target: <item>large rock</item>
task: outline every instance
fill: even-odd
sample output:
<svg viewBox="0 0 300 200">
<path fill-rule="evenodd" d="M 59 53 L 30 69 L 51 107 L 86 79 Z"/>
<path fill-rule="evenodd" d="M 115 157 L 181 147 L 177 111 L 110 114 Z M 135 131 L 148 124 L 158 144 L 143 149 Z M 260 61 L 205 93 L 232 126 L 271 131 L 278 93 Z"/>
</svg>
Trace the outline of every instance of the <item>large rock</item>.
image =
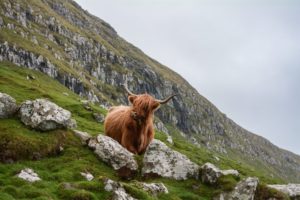
<svg viewBox="0 0 300 200">
<path fill-rule="evenodd" d="M 47 131 L 62 128 L 75 128 L 76 126 L 76 121 L 72 119 L 71 118 L 71 113 L 68 111 L 45 99 L 37 99 L 33 101 L 28 100 L 23 103 L 22 104 L 19 113 L 21 120 L 24 124 L 36 129 L 43 131 Z"/>
<path fill-rule="evenodd" d="M 4 93 L 1 93 L 0 91 L 0 119 L 7 118 L 15 114 L 18 108 L 17 103 L 16 105 L 16 100 L 9 95 Z"/>
<path fill-rule="evenodd" d="M 170 178 L 178 180 L 185 180 L 190 177 L 197 179 L 199 174 L 199 166 L 191 161 L 184 155 L 176 151 L 174 151 L 162 142 L 154 139 L 150 144 L 147 149 L 144 156 L 143 163 L 142 173 L 144 177 L 158 176 Z"/>
<path fill-rule="evenodd" d="M 254 177 L 248 177 L 248 178 L 239 182 L 232 192 L 227 193 L 223 193 L 214 198 L 214 200 L 254 200 L 255 195 L 257 187 L 257 186 L 259 182 L 258 178 Z"/>
<path fill-rule="evenodd" d="M 88 145 L 90 148 L 94 149 L 94 153 L 103 161 L 107 163 L 113 167 L 118 173 L 118 175 L 124 178 L 130 178 L 135 175 L 138 169 L 138 165 L 135 159 L 134 158 L 134 154 L 133 154 L 123 147 L 116 141 L 110 137 L 99 134 L 96 138 L 90 139 Z"/>
<path fill-rule="evenodd" d="M 31 169 L 30 168 L 26 168 L 22 170 L 21 171 L 17 176 L 20 178 L 29 182 L 35 182 L 41 180 L 37 174 Z"/>
<path fill-rule="evenodd" d="M 105 187 L 104 188 L 105 190 L 113 193 L 112 200 L 135 200 L 135 198 L 134 198 L 127 193 L 121 183 L 117 182 L 114 181 L 110 179 L 105 179 L 107 180 L 104 180 Z"/>
<path fill-rule="evenodd" d="M 216 183 L 221 176 L 231 175 L 235 176 L 239 176 L 239 174 L 237 170 L 221 170 L 214 165 L 210 163 L 205 163 L 201 168 L 201 180 L 203 183 L 214 184 Z"/>
<path fill-rule="evenodd" d="M 288 184 L 286 185 L 268 185 L 268 187 L 273 188 L 282 192 L 286 194 L 293 200 L 300 200 L 300 184 Z"/>
</svg>

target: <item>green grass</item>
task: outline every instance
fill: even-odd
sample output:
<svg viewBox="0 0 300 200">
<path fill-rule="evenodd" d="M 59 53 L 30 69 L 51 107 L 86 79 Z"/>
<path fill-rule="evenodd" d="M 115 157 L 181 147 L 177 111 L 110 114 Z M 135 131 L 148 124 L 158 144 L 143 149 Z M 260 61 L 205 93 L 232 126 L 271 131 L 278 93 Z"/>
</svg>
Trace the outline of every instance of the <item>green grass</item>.
<svg viewBox="0 0 300 200">
<path fill-rule="evenodd" d="M 0 164 L 0 193 L 2 199 L 108 199 L 111 194 L 104 191 L 103 186 L 102 178 L 107 177 L 118 181 L 115 171 L 104 163 L 98 160 L 91 150 L 86 147 L 82 146 L 79 140 L 73 136 L 72 132 L 68 130 L 59 130 L 48 132 L 41 132 L 33 130 L 27 127 L 20 122 L 16 117 L 0 120 L 0 137 L 5 139 L 1 139 L 1 152 L 8 151 L 13 152 L 15 161 L 13 164 Z M 28 99 L 47 98 L 62 107 L 71 111 L 73 116 L 77 122 L 79 130 L 86 131 L 94 135 L 103 131 L 103 125 L 96 122 L 92 116 L 93 112 L 97 112 L 105 114 L 105 110 L 95 105 L 91 105 L 93 111 L 87 111 L 81 102 L 81 98 L 67 89 L 56 81 L 39 72 L 20 67 L 4 62 L 0 63 L 0 91 L 9 94 L 15 98 L 19 104 Z M 180 199 L 180 195 L 184 199 L 194 199 L 198 196 L 197 192 L 192 191 L 188 186 L 190 181 L 185 181 L 177 183 L 166 179 L 161 179 L 170 190 L 170 194 L 162 195 L 159 199 Z M 16 174 L 26 167 L 34 169 L 43 180 L 32 184 L 16 178 Z M 124 183 L 127 190 L 132 196 L 139 197 L 147 196 L 148 199 L 157 199 L 148 194 L 130 183 Z M 91 182 L 87 182 L 79 173 L 83 171 L 88 171 L 94 175 L 95 179 Z M 26 80 L 27 73 L 35 76 L 36 80 Z M 32 155 L 37 152 L 41 155 L 37 160 L 33 161 Z M 58 146 L 64 146 L 63 153 L 56 153 Z M 65 184 L 71 185 L 72 189 L 64 188 Z M 142 182 L 142 178 L 139 174 L 136 179 Z M 66 91 L 70 96 L 62 95 Z M 160 134 L 156 135 L 164 138 L 164 134 Z M 141 164 L 141 155 L 139 158 Z"/>
<path fill-rule="evenodd" d="M 0 199 L 95 199 L 109 199 L 112 194 L 104 191 L 103 178 L 107 177 L 117 181 L 122 181 L 127 192 L 136 198 L 153 200 L 157 199 L 168 200 L 192 199 L 208 200 L 221 191 L 231 191 L 238 180 L 233 177 L 223 177 L 216 186 L 204 185 L 198 180 L 175 181 L 170 179 L 160 178 L 145 180 L 139 173 L 132 182 L 120 180 L 113 169 L 96 158 L 93 152 L 86 147 L 81 145 L 79 139 L 74 136 L 70 130 L 58 130 L 47 132 L 36 131 L 22 124 L 16 116 L 9 119 L 0 119 L 0 159 L 11 162 L 8 158 L 13 158 L 14 164 L 0 163 Z M 103 132 L 103 125 L 96 122 L 92 116 L 93 112 L 106 114 L 106 110 L 96 105 L 91 105 L 92 111 L 85 110 L 80 97 L 63 86 L 58 82 L 39 72 L 16 66 L 6 62 L 0 62 L 0 91 L 13 96 L 19 104 L 28 99 L 45 98 L 72 112 L 72 117 L 76 119 L 79 130 L 88 132 L 93 135 Z M 185 140 L 175 129 L 168 127 L 172 133 L 174 146 L 166 142 L 167 136 L 163 133 L 157 132 L 155 138 L 159 139 L 172 148 L 188 156 L 191 160 L 200 165 L 206 162 L 211 162 L 224 169 L 234 168 L 242 172 L 242 178 L 251 175 L 263 177 L 259 171 L 251 171 L 249 166 L 237 162 L 229 158 L 192 145 Z M 162 194 L 156 197 L 142 190 L 134 181 L 161 182 L 169 189 L 169 194 Z M 25 167 L 33 168 L 43 180 L 35 183 L 28 183 L 15 176 Z M 86 171 L 92 173 L 95 177 L 94 181 L 88 182 L 79 174 Z M 141 168 L 143 156 L 135 156 Z M 35 76 L 36 80 L 26 80 L 28 74 Z M 61 152 L 57 151 L 61 145 L 65 149 Z M 221 161 L 215 161 L 215 156 L 219 157 Z M 68 97 L 62 93 L 69 93 Z"/>
</svg>

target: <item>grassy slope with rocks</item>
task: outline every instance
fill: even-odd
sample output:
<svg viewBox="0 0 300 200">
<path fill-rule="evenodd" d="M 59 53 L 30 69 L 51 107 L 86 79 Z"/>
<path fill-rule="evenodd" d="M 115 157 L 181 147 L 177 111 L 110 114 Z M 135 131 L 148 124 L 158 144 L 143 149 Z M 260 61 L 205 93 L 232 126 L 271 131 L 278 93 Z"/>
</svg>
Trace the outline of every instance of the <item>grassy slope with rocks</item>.
<svg viewBox="0 0 300 200">
<path fill-rule="evenodd" d="M 163 107 L 157 114 L 167 127 L 174 139 L 175 144 L 172 148 L 185 154 L 196 163 L 200 164 L 209 161 L 224 169 L 231 168 L 239 170 L 243 176 L 257 176 L 265 183 L 284 183 L 290 181 L 299 181 L 299 170 L 300 160 L 298 156 L 276 147 L 263 138 L 252 134 L 243 129 L 230 120 L 195 90 L 181 77 L 156 61 L 148 57 L 141 51 L 118 36 L 108 24 L 84 11 L 72 1 L 52 0 L 37 1 L 33 0 L 20 1 L 2 0 L 0 4 L 0 16 L 3 20 L 5 26 L 0 27 L 0 45 L 7 41 L 10 46 L 15 46 L 46 58 L 63 73 L 69 74 L 81 81 L 86 88 L 92 89 L 99 98 L 110 103 L 124 102 L 125 96 L 118 84 L 123 83 L 122 75 L 132 73 L 134 80 L 131 84 L 139 93 L 148 89 L 154 94 L 160 93 L 166 95 L 173 90 L 169 88 L 177 88 L 182 102 L 168 106 Z M 19 164 L 1 165 L 1 192 L 5 185 L 18 188 L 20 196 L 15 198 L 31 198 L 23 194 L 28 186 L 23 189 L 16 184 L 7 184 L 6 180 L 11 180 L 14 174 L 27 164 L 37 169 L 37 172 L 53 174 L 54 172 L 47 168 L 48 157 L 68 174 L 72 171 L 71 175 L 73 178 L 64 177 L 64 172 L 61 173 L 61 180 L 57 181 L 49 180 L 49 190 L 44 190 L 55 198 L 59 198 L 59 184 L 66 181 L 75 183 L 83 180 L 78 174 L 76 166 L 93 166 L 93 169 L 88 168 L 98 176 L 105 176 L 117 179 L 112 171 L 105 165 L 97 160 L 91 153 L 80 146 L 78 141 L 68 130 L 59 130 L 46 134 L 31 130 L 21 124 L 16 118 L 0 120 L 0 133 L 2 138 L 7 138 L 0 141 L 0 148 L 8 150 L 4 155 L 1 150 L 0 155 L 4 160 L 7 154 L 17 159 L 23 158 Z M 87 131 L 93 135 L 103 131 L 103 125 L 95 122 L 90 111 L 84 109 L 79 96 L 54 80 L 43 74 L 15 66 L 8 62 L 2 62 L 0 69 L 0 91 L 7 93 L 14 97 L 19 103 L 27 99 L 46 98 L 71 111 L 77 121 L 79 130 Z M 33 16 L 41 15 L 45 19 L 55 18 L 60 26 L 95 43 L 100 43 L 117 55 L 134 60 L 133 65 L 126 67 L 101 58 L 87 51 L 83 54 L 92 55 L 94 59 L 91 64 L 82 58 L 74 60 L 66 50 L 66 46 L 85 50 L 86 46 L 77 46 L 73 38 L 69 38 L 51 29 L 51 25 L 27 20 L 27 27 L 22 26 L 19 20 L 14 19 L 17 3 L 21 9 L 33 8 Z M 200 190 L 191 190 L 192 186 L 199 183 L 194 181 L 178 182 L 161 179 L 172 192 L 167 198 L 186 195 L 192 198 L 200 194 L 208 199 L 218 190 L 201 184 Z M 190 122 L 186 127 L 190 128 L 194 125 L 202 125 L 199 133 L 185 132 L 189 139 L 194 137 L 202 148 L 197 148 L 189 143 L 182 135 L 181 125 L 175 124 L 167 119 L 184 115 L 184 122 Z M 96 68 L 98 63 L 105 64 L 104 78 L 92 76 L 90 69 Z M 66 16 L 49 6 L 52 2 L 64 6 L 68 11 Z M 7 15 L 7 5 L 9 1 L 14 12 L 13 17 Z M 105 114 L 105 110 L 95 105 L 90 105 L 94 111 Z M 81 20 L 91 27 L 87 28 L 71 22 L 70 19 L 75 22 Z M 31 162 L 26 160 L 42 156 L 47 156 L 43 160 Z M 36 76 L 37 80 L 26 80 L 27 73 Z M 157 133 L 156 137 L 165 141 L 167 137 L 163 134 Z M 156 73 L 157 77 L 149 77 L 144 71 Z M 65 152 L 60 155 L 58 150 L 61 145 L 65 147 Z M 158 88 L 162 86 L 170 89 L 157 91 L 150 87 Z M 218 146 L 226 149 L 227 153 L 219 153 Z M 128 189 L 139 193 L 134 187 L 129 185 Z M 83 160 L 73 161 L 76 154 Z M 13 24 L 15 29 L 8 29 L 7 24 Z M 54 37 L 53 41 L 48 38 L 48 32 Z M 186 110 L 182 105 L 192 108 L 194 110 Z M 39 44 L 34 44 L 32 40 L 35 37 Z M 65 159 L 69 161 L 68 165 L 61 160 Z M 93 31 L 96 26 L 100 32 Z M 8 194 L 14 194 L 14 188 L 11 193 L 3 192 Z M 55 54 L 59 55 L 60 59 L 56 58 Z M 23 185 L 28 185 L 23 182 L 18 180 Z M 68 166 L 73 170 L 67 171 Z M 162 78 L 168 82 L 161 82 Z M 22 33 L 28 36 L 21 37 Z M 112 77 L 113 73 L 119 76 Z M 215 156 L 221 159 L 216 161 Z M 69 97 L 62 94 L 68 93 Z M 37 152 L 37 156 L 31 155 Z M 90 191 L 97 196 L 96 192 Z M 142 81 L 141 85 L 136 83 Z M 282 165 L 277 165 L 278 161 Z M 117 82 L 109 82 L 113 80 Z"/>
<path fill-rule="evenodd" d="M 18 64 L 22 61 L 30 62 L 31 58 L 24 54 L 23 50 L 37 57 L 41 56 L 52 64 L 57 70 L 60 75 L 56 77 L 55 72 L 50 75 L 76 93 L 84 96 L 97 97 L 102 104 L 118 104 L 126 102 L 126 97 L 120 86 L 124 81 L 125 76 L 129 77 L 131 89 L 138 93 L 147 91 L 158 98 L 162 98 L 174 92 L 179 94 L 170 104 L 164 106 L 156 113 L 158 118 L 168 127 L 170 133 L 175 136 L 180 132 L 185 134 L 187 140 L 191 139 L 195 143 L 212 151 L 219 152 L 228 158 L 252 166 L 252 171 L 259 170 L 270 176 L 286 182 L 300 182 L 300 157 L 290 152 L 278 148 L 265 139 L 249 132 L 239 126 L 229 119 L 177 74 L 146 55 L 140 50 L 121 38 L 110 25 L 98 18 L 91 15 L 71 0 L 64 1 L 60 0 L 46 0 L 42 1 L 28 0 L 24 1 L 18 0 L 3 0 L 0 4 L 0 16 L 3 22 L 0 26 L 0 47 L 4 48 L 6 42 L 10 49 L 2 53 L 8 56 L 1 58 Z M 88 128 L 90 122 L 84 121 L 85 113 L 81 113 L 77 120 L 82 120 Z M 34 66 L 38 70 L 43 70 L 44 66 Z M 62 99 L 58 95 L 55 99 Z"/>
<path fill-rule="evenodd" d="M 108 199 L 112 195 L 108 192 L 104 191 L 103 178 L 107 177 L 115 180 L 119 180 L 114 171 L 104 163 L 97 159 L 93 152 L 86 147 L 81 145 L 80 141 L 74 137 L 70 130 L 57 130 L 49 132 L 40 132 L 31 129 L 22 124 L 16 116 L 9 119 L 0 119 L 0 143 L 1 153 L 5 150 L 9 150 L 16 153 L 16 161 L 9 164 L 0 164 L 0 199 Z M 73 116 L 77 121 L 79 130 L 85 131 L 95 135 L 103 132 L 103 125 L 96 122 L 92 117 L 92 112 L 106 113 L 104 109 L 92 104 L 91 105 L 93 111 L 87 111 L 81 102 L 83 99 L 63 86 L 58 82 L 39 72 L 19 67 L 7 62 L 0 62 L 0 91 L 9 94 L 15 98 L 19 104 L 27 99 L 46 98 L 54 102 L 60 106 L 71 111 Z M 215 154 L 203 148 L 199 148 L 189 143 L 178 134 L 174 133 L 174 145 L 169 147 L 188 156 L 191 160 L 200 165 L 206 162 L 211 162 L 222 168 L 227 169 L 233 168 L 240 171 L 242 178 L 248 176 L 257 176 L 264 182 L 273 183 L 277 183 L 281 180 L 271 178 L 266 176 L 264 171 L 254 170 L 251 166 L 240 163 L 218 154 Z M 169 190 L 169 194 L 162 195 L 156 198 L 158 199 L 211 199 L 214 194 L 232 189 L 237 181 L 233 178 L 229 177 L 220 181 L 216 187 L 202 184 L 199 180 L 175 181 L 167 179 L 161 178 L 146 180 L 148 182 L 163 182 Z M 156 199 L 137 187 L 134 181 L 146 181 L 139 175 L 132 181 L 124 182 L 126 190 L 133 196 L 140 199 Z M 34 169 L 43 180 L 35 183 L 28 183 L 16 177 L 16 174 L 26 167 Z M 86 181 L 79 173 L 85 171 L 89 171 L 95 176 L 94 180 L 90 182 Z M 165 142 L 167 138 L 165 134 L 157 132 L 155 137 Z M 35 160 L 29 156 L 36 152 L 40 152 L 42 158 Z M 61 146 L 65 149 L 59 153 L 51 151 L 56 150 L 57 146 Z M 66 191 L 65 186 L 68 182 L 74 189 Z M 35 80 L 27 80 L 27 75 L 35 76 Z M 141 160 L 143 156 L 137 156 L 137 160 Z M 68 97 L 62 93 L 69 93 Z M 221 159 L 216 161 L 215 156 Z M 10 141 L 8 144 L 4 141 Z"/>
</svg>

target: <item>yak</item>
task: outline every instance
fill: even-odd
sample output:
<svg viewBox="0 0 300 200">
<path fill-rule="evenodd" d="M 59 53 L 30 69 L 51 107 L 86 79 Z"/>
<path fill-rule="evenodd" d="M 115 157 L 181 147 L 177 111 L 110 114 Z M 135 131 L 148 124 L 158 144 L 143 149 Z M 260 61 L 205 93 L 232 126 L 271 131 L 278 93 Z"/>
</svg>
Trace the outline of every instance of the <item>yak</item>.
<svg viewBox="0 0 300 200">
<path fill-rule="evenodd" d="M 159 100 L 154 98 L 147 93 L 138 95 L 133 93 L 128 89 L 127 84 L 123 85 L 128 95 L 128 100 L 131 104 L 131 106 L 115 106 L 110 108 L 106 117 L 104 124 L 105 134 L 110 137 L 117 141 L 124 147 L 131 152 L 135 154 L 140 154 L 144 153 L 147 147 L 154 137 L 154 129 L 153 124 L 154 112 L 161 106 L 159 105 L 165 104 L 177 94 L 172 95 L 167 98 L 163 100 Z"/>
</svg>

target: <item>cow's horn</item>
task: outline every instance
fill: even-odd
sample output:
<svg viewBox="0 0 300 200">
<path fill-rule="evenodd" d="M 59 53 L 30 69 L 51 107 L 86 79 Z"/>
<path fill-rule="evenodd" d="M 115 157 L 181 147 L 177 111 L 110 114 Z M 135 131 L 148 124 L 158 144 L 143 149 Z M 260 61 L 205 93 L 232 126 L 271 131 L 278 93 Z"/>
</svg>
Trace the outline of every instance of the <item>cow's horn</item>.
<svg viewBox="0 0 300 200">
<path fill-rule="evenodd" d="M 130 95 L 136 96 L 136 94 L 134 94 L 128 89 L 127 84 L 128 83 L 124 84 L 123 85 L 127 93 Z"/>
<path fill-rule="evenodd" d="M 168 102 L 170 100 L 175 96 L 178 94 L 174 94 L 172 95 L 167 98 L 163 100 L 157 100 L 160 104 L 164 104 Z"/>
</svg>

